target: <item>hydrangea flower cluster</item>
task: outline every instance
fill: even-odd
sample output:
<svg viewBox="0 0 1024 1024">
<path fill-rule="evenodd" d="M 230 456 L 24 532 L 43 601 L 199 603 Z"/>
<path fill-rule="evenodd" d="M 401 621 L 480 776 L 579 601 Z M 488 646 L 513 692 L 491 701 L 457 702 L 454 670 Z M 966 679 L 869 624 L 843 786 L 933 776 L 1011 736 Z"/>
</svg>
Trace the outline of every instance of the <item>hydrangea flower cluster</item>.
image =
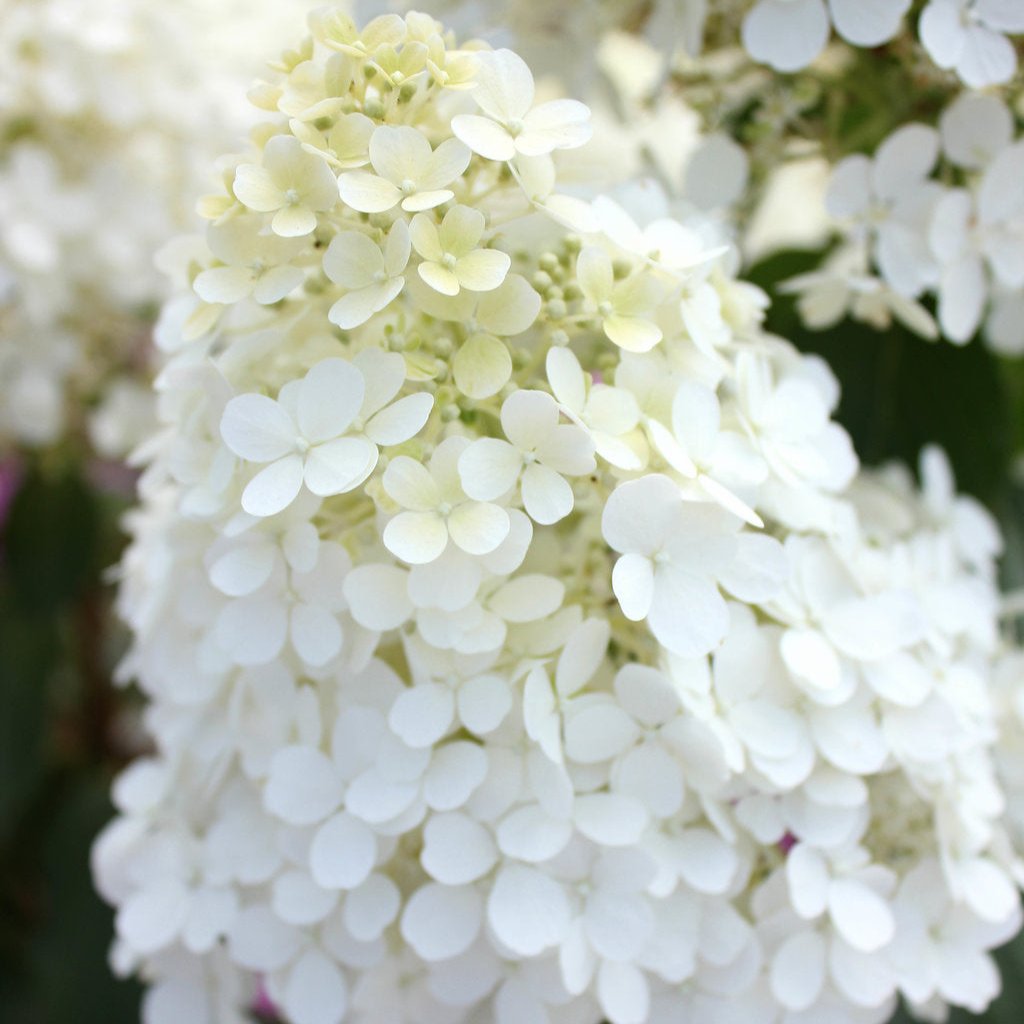
<svg viewBox="0 0 1024 1024">
<path fill-rule="evenodd" d="M 999 97 L 968 92 L 960 95 L 944 112 L 937 130 L 922 124 L 903 125 L 891 134 L 872 157 L 854 154 L 835 167 L 825 200 L 843 239 L 823 270 L 789 283 L 801 295 L 801 310 L 810 327 L 831 326 L 847 313 L 884 327 L 894 316 L 927 338 L 941 334 L 958 345 L 968 342 L 984 323 L 986 341 L 997 351 L 1018 355 L 1024 350 L 1024 139 L 1017 131 L 1013 114 Z M 936 296 L 938 324 L 918 300 L 926 295 Z"/>
<path fill-rule="evenodd" d="M 114 967 L 146 978 L 145 1024 L 230 1024 L 271 1003 L 290 1024 L 598 1023 L 885 1021 L 899 996 L 933 1019 L 949 1004 L 982 1009 L 1000 987 L 989 951 L 1018 930 L 1021 869 L 1005 825 L 992 680 L 1012 656 L 997 632 L 999 531 L 978 504 L 957 495 L 942 454 L 925 453 L 920 493 L 905 470 L 861 475 L 847 434 L 831 420 L 839 389 L 826 365 L 762 330 L 765 295 L 734 277 L 730 257 L 646 190 L 584 198 L 557 184 L 560 154 L 590 136 L 589 110 L 574 100 L 535 101 L 532 73 L 513 51 L 459 43 L 428 15 L 382 16 L 363 26 L 328 8 L 251 97 L 271 116 L 253 134 L 253 152 L 226 162 L 223 192 L 205 200 L 206 241 L 181 246 L 182 293 L 164 310 L 160 413 L 122 573 L 121 609 L 135 636 L 123 673 L 145 690 L 155 752 L 128 767 L 113 790 L 120 813 L 94 847 L 96 884 L 117 910 Z"/>
</svg>

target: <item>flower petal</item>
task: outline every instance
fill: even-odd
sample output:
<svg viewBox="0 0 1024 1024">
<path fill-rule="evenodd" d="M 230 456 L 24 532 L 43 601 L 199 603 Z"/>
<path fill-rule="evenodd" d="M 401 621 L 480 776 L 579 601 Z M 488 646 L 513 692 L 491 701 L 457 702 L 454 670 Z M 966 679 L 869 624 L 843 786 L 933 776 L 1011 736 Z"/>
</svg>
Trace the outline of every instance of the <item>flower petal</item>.
<svg viewBox="0 0 1024 1024">
<path fill-rule="evenodd" d="M 376 466 L 378 455 L 377 446 L 363 438 L 342 437 L 311 448 L 307 455 L 304 471 L 304 481 L 311 492 L 321 497 L 344 493 L 355 488 L 367 478 Z"/>
</svg>

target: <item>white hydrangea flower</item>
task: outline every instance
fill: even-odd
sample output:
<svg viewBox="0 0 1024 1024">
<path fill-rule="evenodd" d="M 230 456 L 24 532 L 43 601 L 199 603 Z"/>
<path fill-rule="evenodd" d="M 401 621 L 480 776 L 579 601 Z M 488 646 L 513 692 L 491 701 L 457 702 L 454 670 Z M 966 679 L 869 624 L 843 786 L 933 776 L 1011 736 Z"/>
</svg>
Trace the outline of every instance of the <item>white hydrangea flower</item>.
<svg viewBox="0 0 1024 1024">
<path fill-rule="evenodd" d="M 661 296 L 661 289 L 654 279 L 639 270 L 620 282 L 615 280 L 611 257 L 600 247 L 588 247 L 579 254 L 577 266 L 579 285 L 592 310 L 600 320 L 604 332 L 611 341 L 630 352 L 645 352 L 656 346 L 663 336 L 662 330 L 653 319 L 653 312 Z"/>
<path fill-rule="evenodd" d="M 422 280 L 432 288 L 444 295 L 457 296 L 462 288 L 472 291 L 483 292 L 494 290 L 503 283 L 512 262 L 506 253 L 492 248 L 477 248 L 485 229 L 485 217 L 478 210 L 459 205 L 448 210 L 438 226 L 428 214 L 417 214 L 412 221 L 410 231 L 413 245 L 422 260 L 417 269 Z"/>
<path fill-rule="evenodd" d="M 376 174 L 354 171 L 343 173 L 339 179 L 340 194 L 343 201 L 354 209 L 367 213 L 380 213 L 391 209 L 400 202 L 403 210 L 413 212 L 431 209 L 453 198 L 454 194 L 448 186 L 464 173 L 471 157 L 469 149 L 456 139 L 449 139 L 432 151 L 428 139 L 413 126 L 384 126 L 375 129 L 369 143 L 369 160 Z"/>
<path fill-rule="evenodd" d="M 465 438 L 452 437 L 443 442 L 432 455 L 427 468 L 412 458 L 400 456 L 390 461 L 382 479 L 384 490 L 403 510 L 386 527 L 382 538 L 386 546 L 399 557 L 412 564 L 431 562 L 442 554 L 449 539 L 469 555 L 485 555 L 495 550 L 507 537 L 510 527 L 508 512 L 499 505 L 468 499 L 459 480 L 459 458 L 471 443 Z"/>
<path fill-rule="evenodd" d="M 289 262 L 306 247 L 301 240 L 261 234 L 259 222 L 243 217 L 225 223 L 209 226 L 207 239 L 210 250 L 224 266 L 208 268 L 198 274 L 194 283 L 195 292 L 206 302 L 232 304 L 250 295 L 260 304 L 272 304 L 281 300 L 305 280 L 303 271 Z"/>
<path fill-rule="evenodd" d="M 942 268 L 938 289 L 939 299 L 939 321 L 946 337 L 958 344 L 966 343 L 977 332 L 987 305 L 990 278 L 1008 290 L 1018 291 L 1024 287 L 1024 243 L 1018 227 L 1024 222 L 1024 195 L 1016 194 L 1011 184 L 1024 174 L 1024 142 L 1001 148 L 986 168 L 973 195 L 965 189 L 950 189 L 935 207 L 929 234 L 930 244 Z"/>
<path fill-rule="evenodd" d="M 770 538 L 736 534 L 741 520 L 712 505 L 684 501 L 676 484 L 664 476 L 654 475 L 620 485 L 609 499 L 602 517 L 602 530 L 607 543 L 622 556 L 616 562 L 611 583 L 624 614 L 633 621 L 647 619 L 654 635 L 669 651 L 686 657 L 707 653 L 725 636 L 729 615 L 718 585 L 740 597 L 762 600 L 772 595 L 785 577 L 785 560 L 776 542 Z"/>
<path fill-rule="evenodd" d="M 242 164 L 237 169 L 234 184 L 234 193 L 238 200 L 251 210 L 262 213 L 275 213 L 270 227 L 278 236 L 299 237 L 312 233 L 317 223 L 317 214 L 331 209 L 338 201 L 338 182 L 327 163 L 319 157 L 307 152 L 293 136 L 278 136 L 267 143 L 262 164 Z"/>
<path fill-rule="evenodd" d="M 226 405 L 220 431 L 228 448 L 242 459 L 266 466 L 249 481 L 242 496 L 242 507 L 252 515 L 267 516 L 281 512 L 296 498 L 304 484 L 312 493 L 321 496 L 347 492 L 362 483 L 377 464 L 378 446 L 401 443 L 416 434 L 425 422 L 434 401 L 428 394 L 417 394 L 392 402 L 403 381 L 396 379 L 386 359 L 349 362 L 336 358 L 321 361 L 302 378 L 283 387 L 277 401 L 256 393 L 237 396 Z"/>
<path fill-rule="evenodd" d="M 452 119 L 452 130 L 470 149 L 488 159 L 502 161 L 512 160 L 516 155 L 535 156 L 546 154 L 556 149 L 576 148 L 586 143 L 591 136 L 590 111 L 584 104 L 574 100 L 553 100 L 534 107 L 534 80 L 528 66 L 518 55 L 506 49 L 478 54 L 477 86 L 471 94 L 484 115 L 461 114 Z"/>
<path fill-rule="evenodd" d="M 840 394 L 828 367 L 763 329 L 764 293 L 735 279 L 736 257 L 717 259 L 722 230 L 676 209 L 651 182 L 605 195 L 608 169 L 573 163 L 574 196 L 558 191 L 563 155 L 590 131 L 578 106 L 532 107 L 533 79 L 516 57 L 458 41 L 427 14 L 385 15 L 361 29 L 343 12 L 315 12 L 311 40 L 282 57 L 251 95 L 269 122 L 254 132 L 256 179 L 276 188 L 263 156 L 283 147 L 376 201 L 253 209 L 232 192 L 236 161 L 228 161 L 221 193 L 202 202 L 210 237 L 172 247 L 181 292 L 161 319 L 160 427 L 139 457 L 146 463 L 118 605 L 134 636 L 122 673 L 142 687 L 155 749 L 114 787 L 119 816 L 95 845 L 96 884 L 118 911 L 113 964 L 149 979 L 148 1024 L 246 1020 L 257 991 L 293 1024 L 608 1022 L 881 1021 L 899 992 L 932 1016 L 955 1004 L 980 1009 L 997 988 L 989 951 L 1021 923 L 1007 806 L 1018 807 L 1015 648 L 998 633 L 997 530 L 977 504 L 958 496 L 941 454 L 925 453 L 919 490 L 904 467 L 860 472 L 848 436 L 831 418 Z M 894 260 L 931 226 L 913 193 L 928 191 L 937 137 L 913 131 L 852 176 L 856 273 L 870 277 L 869 249 L 881 234 Z M 942 122 L 942 145 L 971 189 L 1015 146 L 997 107 L 964 103 Z M 883 32 L 903 2 L 828 8 L 841 33 Z M 289 240 L 271 227 L 282 211 L 312 228 Z M 909 293 L 935 287 L 920 265 Z"/>
<path fill-rule="evenodd" d="M 938 67 L 955 70 L 965 84 L 974 89 L 1009 82 L 1017 69 L 1017 59 L 1013 44 L 1004 33 L 1024 33 L 1024 11 L 1008 0 L 931 0 L 922 13 L 919 24 L 920 40 Z"/>
<path fill-rule="evenodd" d="M 833 217 L 853 219 L 873 241 L 875 260 L 887 282 L 898 292 L 913 298 L 935 281 L 936 273 L 925 230 L 935 204 L 942 194 L 942 187 L 928 179 L 938 158 L 940 141 L 938 133 L 925 125 L 904 125 L 887 138 L 872 159 L 859 155 L 846 158 L 836 166 L 828 189 L 827 206 Z"/>
<path fill-rule="evenodd" d="M 355 231 L 339 233 L 332 240 L 323 259 L 324 272 L 330 280 L 346 289 L 347 293 L 335 302 L 328 313 L 329 320 L 345 330 L 358 327 L 376 313 L 386 309 L 402 290 L 405 284 L 405 272 L 411 252 L 409 231 L 404 221 L 396 220 L 388 233 L 383 250 L 365 235 Z"/>
<path fill-rule="evenodd" d="M 572 488 L 564 475 L 579 476 L 592 472 L 595 467 L 593 443 L 584 431 L 573 425 L 560 424 L 558 406 L 549 395 L 538 391 L 516 391 L 502 404 L 501 425 L 508 440 L 486 438 L 475 441 L 460 455 L 458 469 L 463 488 L 470 497 L 486 502 L 504 497 L 515 488 L 519 487 L 525 511 L 539 524 L 552 524 L 572 512 L 574 502 Z"/>
<path fill-rule="evenodd" d="M 333 167 L 343 170 L 362 167 L 370 162 L 369 147 L 374 130 L 374 122 L 362 113 L 354 112 L 340 116 L 326 136 L 304 120 L 294 119 L 288 123 L 292 132 L 300 141 L 306 151 L 324 158 Z"/>
</svg>

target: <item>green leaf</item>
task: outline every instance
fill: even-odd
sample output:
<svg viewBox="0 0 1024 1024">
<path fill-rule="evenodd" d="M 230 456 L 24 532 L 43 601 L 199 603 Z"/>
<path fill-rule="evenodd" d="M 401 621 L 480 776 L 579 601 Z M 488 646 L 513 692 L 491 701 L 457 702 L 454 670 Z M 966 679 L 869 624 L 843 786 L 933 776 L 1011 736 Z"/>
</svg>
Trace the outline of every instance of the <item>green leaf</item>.
<svg viewBox="0 0 1024 1024">
<path fill-rule="evenodd" d="M 28 619 L 10 607 L 10 602 L 4 594 L 0 599 L 0 753 L 0 842 L 10 835 L 20 815 L 43 775 L 49 682 L 57 649 L 55 631 L 51 623 Z"/>
<path fill-rule="evenodd" d="M 73 600 L 97 572 L 97 546 L 100 533 L 97 505 L 91 490 L 79 476 L 69 473 L 50 479 L 33 469 L 14 498 L 5 533 L 5 551 L 15 599 L 19 607 L 30 613 L 51 613 Z"/>
<path fill-rule="evenodd" d="M 44 901 L 42 920 L 31 945 L 30 957 L 38 1015 L 34 1020 L 48 1024 L 138 1024 L 139 984 L 117 979 L 112 974 L 106 957 L 113 935 L 113 913 L 95 893 L 89 867 L 89 851 L 96 834 L 113 813 L 106 793 L 110 781 L 98 772 L 90 777 L 77 776 L 69 780 L 60 807 L 43 838 L 41 868 Z"/>
</svg>

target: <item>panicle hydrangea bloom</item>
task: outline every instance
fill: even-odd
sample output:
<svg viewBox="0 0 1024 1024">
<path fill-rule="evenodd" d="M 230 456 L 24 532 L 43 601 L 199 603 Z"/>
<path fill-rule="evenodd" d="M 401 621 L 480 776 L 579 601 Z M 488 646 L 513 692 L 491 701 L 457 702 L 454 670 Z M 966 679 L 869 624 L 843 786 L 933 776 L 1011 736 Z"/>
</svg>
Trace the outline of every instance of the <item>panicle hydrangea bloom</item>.
<svg viewBox="0 0 1024 1024">
<path fill-rule="evenodd" d="M 831 419 L 839 391 L 828 367 L 761 328 L 764 300 L 698 232 L 626 189 L 615 198 L 559 192 L 558 160 L 589 134 L 580 104 L 534 105 L 531 73 L 513 53 L 459 42 L 428 15 L 382 16 L 362 26 L 329 8 L 310 16 L 311 36 L 276 62 L 276 77 L 251 93 L 268 115 L 249 152 L 227 162 L 223 193 L 207 200 L 208 244 L 182 252 L 182 289 L 161 320 L 160 417 L 122 571 L 120 607 L 135 636 L 122 673 L 143 687 L 155 752 L 131 765 L 114 785 L 118 816 L 94 846 L 95 881 L 116 910 L 115 969 L 146 977 L 145 1024 L 229 1024 L 269 1001 L 290 1024 L 465 1024 L 886 1021 L 899 997 L 933 1018 L 948 1004 L 982 1009 L 999 988 L 989 951 L 1018 929 L 1021 869 L 1003 813 L 1018 781 L 1011 742 L 997 765 L 997 702 L 1013 693 L 1012 652 L 997 631 L 999 531 L 976 503 L 958 496 L 941 452 L 924 454 L 921 491 L 903 468 L 861 475 L 848 437 Z"/>
</svg>

